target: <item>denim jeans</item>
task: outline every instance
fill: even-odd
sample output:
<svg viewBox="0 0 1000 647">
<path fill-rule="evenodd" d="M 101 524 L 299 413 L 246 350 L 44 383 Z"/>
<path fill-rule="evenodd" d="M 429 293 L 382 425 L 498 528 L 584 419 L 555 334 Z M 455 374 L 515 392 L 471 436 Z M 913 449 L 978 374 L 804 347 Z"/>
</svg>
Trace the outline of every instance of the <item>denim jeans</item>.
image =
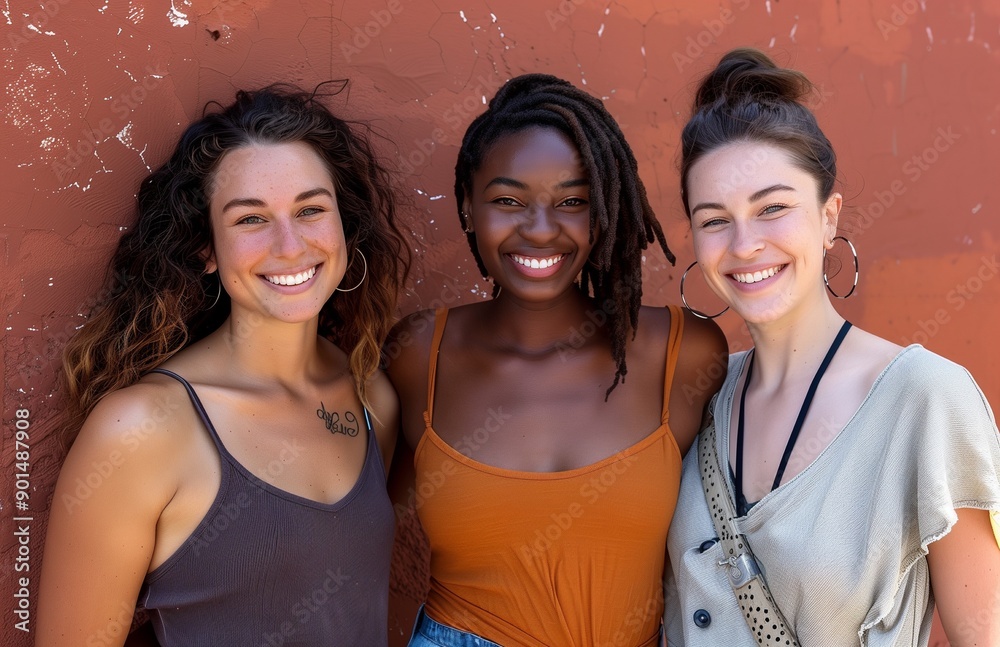
<svg viewBox="0 0 1000 647">
<path fill-rule="evenodd" d="M 408 647 L 502 647 L 498 644 L 473 634 L 440 624 L 427 616 L 422 605 L 418 613 L 411 638 Z"/>
</svg>

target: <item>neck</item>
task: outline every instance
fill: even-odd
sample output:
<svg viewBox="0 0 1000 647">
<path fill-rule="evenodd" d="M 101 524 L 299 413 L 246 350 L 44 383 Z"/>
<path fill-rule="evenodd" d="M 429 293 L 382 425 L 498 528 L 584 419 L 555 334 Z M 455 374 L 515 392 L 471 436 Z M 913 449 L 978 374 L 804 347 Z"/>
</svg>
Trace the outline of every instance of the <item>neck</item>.
<svg viewBox="0 0 1000 647">
<path fill-rule="evenodd" d="M 226 370 L 252 381 L 279 383 L 286 385 L 298 385 L 320 372 L 321 353 L 318 332 L 318 317 L 304 323 L 288 323 L 265 320 L 258 316 L 233 313 L 212 336 L 219 355 L 226 364 Z"/>
<path fill-rule="evenodd" d="M 562 343 L 576 347 L 598 337 L 595 333 L 606 319 L 606 315 L 594 301 L 584 295 L 576 288 L 541 306 L 504 297 L 503 293 L 490 303 L 490 307 L 484 310 L 484 315 L 488 318 L 491 330 L 500 332 L 496 335 L 505 343 L 523 352 L 543 352 L 552 349 Z"/>
<path fill-rule="evenodd" d="M 844 322 L 844 318 L 835 310 L 829 300 L 824 297 L 820 306 L 806 309 L 793 319 L 789 317 L 782 320 L 765 324 L 747 324 L 754 346 L 754 372 L 751 388 L 774 392 L 789 384 L 801 384 L 803 380 L 808 384 L 827 352 Z"/>
</svg>

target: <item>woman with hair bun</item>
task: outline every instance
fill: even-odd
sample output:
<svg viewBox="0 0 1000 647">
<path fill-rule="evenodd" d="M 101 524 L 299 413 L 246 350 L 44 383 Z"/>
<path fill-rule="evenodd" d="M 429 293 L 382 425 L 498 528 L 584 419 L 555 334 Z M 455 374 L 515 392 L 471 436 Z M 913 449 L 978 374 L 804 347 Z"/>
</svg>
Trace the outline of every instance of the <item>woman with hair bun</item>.
<svg viewBox="0 0 1000 647">
<path fill-rule="evenodd" d="M 681 459 L 698 430 L 704 406 L 721 381 L 718 362 L 726 357 L 725 339 L 718 327 L 675 308 L 641 306 L 643 249 L 654 239 L 673 261 L 638 174 L 637 163 L 621 131 L 600 100 L 556 77 L 533 73 L 509 80 L 465 132 L 456 167 L 457 217 L 482 272 L 493 280 L 493 299 L 447 310 L 415 313 L 394 330 L 392 347 L 402 349 L 387 370 L 400 395 L 403 435 L 415 451 L 416 495 L 413 502 L 431 545 L 431 588 L 410 643 L 411 647 L 513 645 L 530 647 L 611 645 L 653 647 L 659 643 L 665 539 L 678 485 Z M 719 378 L 701 391 L 691 386 L 713 374 Z"/>
<path fill-rule="evenodd" d="M 761 51 L 742 49 L 728 53 L 698 88 L 693 115 L 682 134 L 681 189 L 700 273 L 725 304 L 745 320 L 755 347 L 731 357 L 726 382 L 711 404 L 709 423 L 686 459 L 678 505 L 668 538 L 671 565 L 665 621 L 670 645 L 862 645 L 875 647 L 927 645 L 935 602 L 952 645 L 1000 645 L 1000 550 L 990 527 L 989 511 L 1000 508 L 1000 441 L 993 413 L 967 370 L 915 344 L 904 348 L 851 326 L 833 307 L 826 282 L 826 253 L 836 245 L 852 253 L 855 247 L 837 232 L 843 197 L 835 191 L 836 161 L 833 148 L 802 101 L 813 87 L 801 73 L 778 68 Z"/>
<path fill-rule="evenodd" d="M 364 131 L 332 115 L 318 95 L 274 85 L 260 91 L 238 92 L 235 103 L 188 126 L 168 161 L 140 184 L 137 221 L 120 240 L 112 262 L 105 298 L 66 349 L 64 366 L 70 401 L 68 430 L 79 431 L 63 466 L 52 504 L 41 585 L 37 645 L 122 645 L 137 600 L 148 610 L 160 645 L 386 645 L 389 564 L 395 518 L 384 485 L 399 422 L 395 391 L 378 369 L 381 345 L 392 322 L 398 286 L 405 273 L 405 247 L 395 224 L 394 198 L 388 174 L 377 162 Z"/>
</svg>

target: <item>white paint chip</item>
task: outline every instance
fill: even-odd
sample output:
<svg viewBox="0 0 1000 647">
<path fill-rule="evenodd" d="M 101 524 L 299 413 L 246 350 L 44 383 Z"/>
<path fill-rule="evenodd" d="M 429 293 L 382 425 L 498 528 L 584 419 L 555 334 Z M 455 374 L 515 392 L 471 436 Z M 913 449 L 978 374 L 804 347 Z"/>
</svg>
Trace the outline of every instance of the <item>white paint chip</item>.
<svg viewBox="0 0 1000 647">
<path fill-rule="evenodd" d="M 176 0 L 171 0 L 171 8 L 166 14 L 169 20 L 174 27 L 183 27 L 189 25 L 188 14 L 180 10 L 176 5 Z M 181 4 L 185 7 L 190 7 L 190 0 L 182 0 Z"/>
</svg>

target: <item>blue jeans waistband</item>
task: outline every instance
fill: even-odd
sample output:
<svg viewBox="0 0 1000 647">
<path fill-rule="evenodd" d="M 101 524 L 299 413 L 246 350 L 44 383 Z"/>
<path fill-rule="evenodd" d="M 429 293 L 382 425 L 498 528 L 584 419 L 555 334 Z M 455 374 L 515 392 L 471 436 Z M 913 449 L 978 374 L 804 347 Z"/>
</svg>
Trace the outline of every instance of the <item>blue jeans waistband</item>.
<svg viewBox="0 0 1000 647">
<path fill-rule="evenodd" d="M 410 642 L 408 647 L 502 647 L 498 644 L 476 635 L 441 624 L 428 617 L 422 605 L 418 612 Z"/>
</svg>

